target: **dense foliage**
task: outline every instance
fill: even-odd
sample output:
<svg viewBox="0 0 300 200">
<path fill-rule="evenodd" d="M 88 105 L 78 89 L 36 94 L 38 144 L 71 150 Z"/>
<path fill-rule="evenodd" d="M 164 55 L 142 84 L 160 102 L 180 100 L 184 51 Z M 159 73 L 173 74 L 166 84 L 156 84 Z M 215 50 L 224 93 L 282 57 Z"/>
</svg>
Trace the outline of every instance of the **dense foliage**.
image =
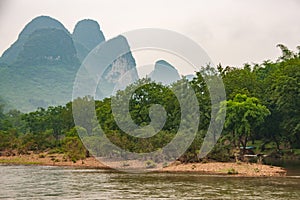
<svg viewBox="0 0 300 200">
<path fill-rule="evenodd" d="M 179 160 L 184 161 L 198 161 L 198 153 L 210 121 L 211 104 L 207 87 L 201 73 L 205 76 L 221 76 L 224 82 L 227 97 L 227 101 L 223 102 L 220 112 L 223 112 L 225 104 L 227 108 L 227 115 L 222 135 L 214 149 L 207 157 L 216 160 L 229 160 L 233 157 L 234 149 L 246 148 L 250 143 L 257 148 L 254 150 L 258 153 L 290 153 L 300 148 L 300 51 L 296 53 L 289 50 L 284 45 L 278 45 L 282 51 L 282 55 L 276 62 L 266 61 L 261 64 L 245 64 L 243 68 L 226 67 L 218 66 L 218 71 L 208 67 L 202 69 L 204 73 L 198 72 L 196 77 L 189 82 L 195 91 L 199 104 L 199 112 L 201 116 L 198 132 L 194 141 L 186 152 Z M 96 152 L 97 156 L 101 156 L 101 151 L 106 144 L 98 141 L 96 136 L 99 124 L 109 139 L 115 144 L 125 149 L 136 152 L 148 152 L 160 149 L 170 141 L 177 132 L 181 122 L 180 105 L 171 89 L 176 87 L 176 83 L 166 86 L 152 82 L 148 79 L 143 79 L 128 87 L 123 91 L 119 91 L 114 98 L 119 99 L 121 103 L 126 101 L 127 95 L 137 86 L 144 85 L 135 90 L 130 99 L 129 108 L 131 117 L 136 124 L 142 127 L 150 123 L 149 109 L 151 104 L 161 104 L 165 109 L 167 118 L 164 126 L 160 132 L 153 137 L 138 139 L 123 132 L 118 126 L 112 113 L 111 98 L 107 98 L 95 102 L 97 119 L 90 121 L 83 121 L 90 118 L 83 118 L 81 123 L 86 127 L 75 127 L 73 119 L 72 104 L 82 105 L 83 110 L 85 105 L 93 100 L 87 97 L 78 99 L 63 106 L 51 107 L 47 109 L 39 108 L 35 112 L 23 113 L 16 110 L 4 111 L 5 102 L 0 100 L 0 152 L 23 154 L 32 151 L 38 152 L 54 150 L 58 152 L 63 152 L 73 160 L 84 159 L 88 154 L 78 136 L 77 131 L 82 131 L 82 135 L 89 135 L 89 145 L 98 145 L 100 150 Z M 135 132 L 134 135 L 140 135 L 144 132 Z"/>
</svg>

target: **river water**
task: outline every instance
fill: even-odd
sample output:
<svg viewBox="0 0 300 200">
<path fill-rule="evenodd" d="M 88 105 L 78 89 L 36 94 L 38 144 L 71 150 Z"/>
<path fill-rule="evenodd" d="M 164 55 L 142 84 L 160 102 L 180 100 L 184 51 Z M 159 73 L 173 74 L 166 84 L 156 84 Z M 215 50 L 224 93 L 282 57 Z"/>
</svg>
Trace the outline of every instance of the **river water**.
<svg viewBox="0 0 300 200">
<path fill-rule="evenodd" d="M 251 178 L 224 176 L 206 176 L 197 174 L 161 173 L 132 174 L 124 173 L 119 173 L 96 169 L 77 169 L 58 167 L 32 166 L 6 166 L 2 165 L 0 168 L 0 199 L 295 199 L 300 200 L 300 176 Z"/>
</svg>

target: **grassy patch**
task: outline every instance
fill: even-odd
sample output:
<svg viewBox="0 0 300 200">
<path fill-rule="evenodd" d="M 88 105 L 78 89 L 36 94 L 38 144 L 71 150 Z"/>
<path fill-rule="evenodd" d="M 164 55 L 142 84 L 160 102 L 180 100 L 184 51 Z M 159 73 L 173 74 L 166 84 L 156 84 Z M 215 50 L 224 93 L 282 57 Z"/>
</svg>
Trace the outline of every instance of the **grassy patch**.
<svg viewBox="0 0 300 200">
<path fill-rule="evenodd" d="M 37 165 L 42 164 L 41 162 L 33 161 L 27 161 L 20 158 L 14 158 L 12 159 L 0 159 L 0 164 L 12 164 L 27 165 Z"/>
<path fill-rule="evenodd" d="M 227 170 L 227 174 L 231 175 L 238 174 L 238 171 L 233 168 L 231 168 Z"/>
<path fill-rule="evenodd" d="M 260 169 L 256 168 L 253 170 L 257 173 L 261 172 L 260 171 Z"/>
<path fill-rule="evenodd" d="M 155 162 L 151 160 L 147 160 L 146 163 L 146 167 L 147 169 L 154 168 L 156 167 L 156 163 Z"/>
<path fill-rule="evenodd" d="M 50 150 L 49 149 L 48 154 L 63 154 L 64 153 L 62 149 L 60 148 L 55 148 Z"/>
</svg>

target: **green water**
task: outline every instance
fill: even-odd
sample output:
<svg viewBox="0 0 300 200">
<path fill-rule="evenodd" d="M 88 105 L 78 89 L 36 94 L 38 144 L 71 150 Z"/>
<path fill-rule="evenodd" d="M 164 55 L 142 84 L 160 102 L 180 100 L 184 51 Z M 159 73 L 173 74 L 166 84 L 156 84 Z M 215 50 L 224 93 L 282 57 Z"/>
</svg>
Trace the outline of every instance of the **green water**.
<svg viewBox="0 0 300 200">
<path fill-rule="evenodd" d="M 110 172 L 102 170 L 82 169 L 75 169 L 56 167 L 28 166 L 0 166 L 0 199 L 296 199 L 300 199 L 300 176 L 272 178 L 247 178 L 224 176 L 205 176 L 197 174 L 170 174 L 162 173 L 134 174 Z"/>
</svg>

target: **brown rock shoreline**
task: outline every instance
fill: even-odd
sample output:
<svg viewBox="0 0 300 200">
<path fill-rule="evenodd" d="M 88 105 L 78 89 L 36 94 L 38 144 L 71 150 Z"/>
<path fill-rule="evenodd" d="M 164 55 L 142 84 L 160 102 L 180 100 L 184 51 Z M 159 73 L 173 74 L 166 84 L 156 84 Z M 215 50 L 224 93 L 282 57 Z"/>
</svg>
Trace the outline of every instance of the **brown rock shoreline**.
<svg viewBox="0 0 300 200">
<path fill-rule="evenodd" d="M 195 163 L 181 164 L 175 161 L 174 163 L 166 167 L 154 172 L 169 173 L 198 173 L 206 175 L 226 175 L 230 176 L 251 177 L 273 177 L 286 176 L 286 170 L 280 167 L 276 167 L 272 166 L 253 163 L 229 163 L 217 162 L 199 163 Z M 101 163 L 93 157 L 86 158 L 86 159 L 75 162 L 70 161 L 62 154 L 48 154 L 35 154 L 12 156 L 0 156 L 0 164 L 11 165 L 31 165 L 54 166 L 59 166 L 79 168 L 87 168 L 108 169 L 112 169 Z"/>
</svg>

